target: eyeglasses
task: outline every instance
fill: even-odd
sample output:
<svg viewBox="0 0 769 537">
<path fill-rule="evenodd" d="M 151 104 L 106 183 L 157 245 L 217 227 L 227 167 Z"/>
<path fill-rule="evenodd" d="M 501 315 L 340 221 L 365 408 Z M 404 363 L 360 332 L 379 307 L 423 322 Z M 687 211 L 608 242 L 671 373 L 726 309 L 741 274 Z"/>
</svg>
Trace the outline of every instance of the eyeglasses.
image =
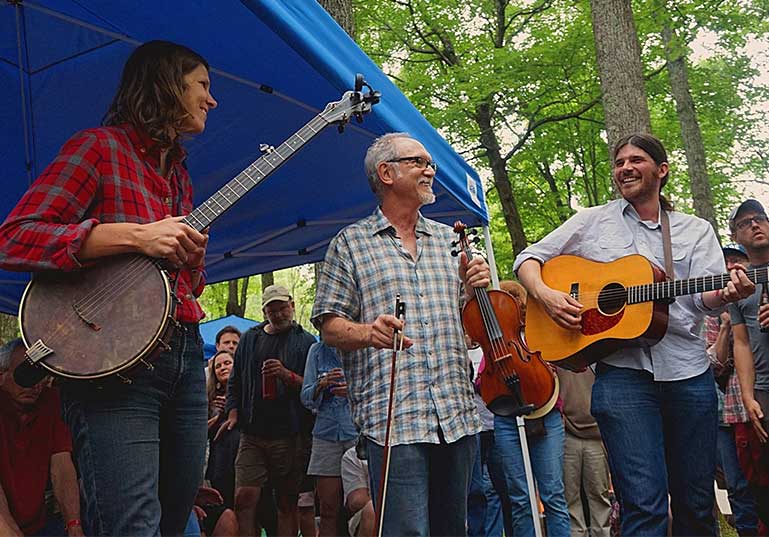
<svg viewBox="0 0 769 537">
<path fill-rule="evenodd" d="M 743 230 L 749 227 L 754 223 L 759 224 L 769 221 L 769 219 L 766 214 L 758 214 L 751 217 L 746 218 L 739 221 L 735 222 L 735 228 L 739 230 Z"/>
<path fill-rule="evenodd" d="M 435 162 L 420 156 L 408 156 L 406 157 L 402 157 L 386 161 L 392 163 L 409 162 L 413 163 L 416 167 L 420 169 L 424 169 L 430 166 L 436 174 L 438 167 Z"/>
</svg>

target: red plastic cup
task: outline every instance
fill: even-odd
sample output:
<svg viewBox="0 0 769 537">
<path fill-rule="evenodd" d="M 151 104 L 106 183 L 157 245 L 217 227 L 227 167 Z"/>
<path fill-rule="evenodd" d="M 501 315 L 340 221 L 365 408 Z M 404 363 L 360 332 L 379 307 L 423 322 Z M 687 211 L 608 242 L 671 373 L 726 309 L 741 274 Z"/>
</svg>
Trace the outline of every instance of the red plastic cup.
<svg viewBox="0 0 769 537">
<path fill-rule="evenodd" d="M 269 376 L 262 374 L 262 396 L 263 400 L 272 400 L 277 399 L 277 380 L 275 376 Z"/>
</svg>

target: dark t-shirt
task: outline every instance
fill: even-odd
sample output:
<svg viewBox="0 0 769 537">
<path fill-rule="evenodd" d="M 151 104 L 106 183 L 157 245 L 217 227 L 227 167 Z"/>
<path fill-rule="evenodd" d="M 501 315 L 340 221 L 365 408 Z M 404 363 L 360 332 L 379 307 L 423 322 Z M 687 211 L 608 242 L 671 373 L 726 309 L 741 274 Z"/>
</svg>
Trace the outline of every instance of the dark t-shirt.
<svg viewBox="0 0 769 537">
<path fill-rule="evenodd" d="M 769 333 L 760 332 L 757 316 L 762 285 L 757 285 L 756 290 L 751 296 L 730 305 L 730 313 L 732 325 L 742 324 L 746 325 L 754 360 L 755 372 L 755 381 L 754 388 L 765 391 L 769 391 Z M 758 268 L 764 267 L 768 265 L 757 265 L 750 268 Z"/>
<path fill-rule="evenodd" d="M 230 398 L 234 396 L 234 403 L 239 410 L 239 424 L 242 431 L 264 438 L 279 438 L 298 433 L 310 434 L 313 421 L 312 415 L 301 403 L 299 397 L 300 387 L 288 387 L 280 379 L 276 379 L 277 389 L 277 398 L 272 400 L 263 400 L 262 395 L 262 366 L 265 360 L 274 358 L 280 360 L 284 366 L 298 375 L 303 376 L 309 347 L 317 340 L 298 324 L 294 324 L 288 331 L 272 335 L 265 332 L 264 325 L 253 327 L 244 334 L 239 343 L 234 362 L 233 373 L 228 384 L 228 410 L 231 406 Z"/>
</svg>

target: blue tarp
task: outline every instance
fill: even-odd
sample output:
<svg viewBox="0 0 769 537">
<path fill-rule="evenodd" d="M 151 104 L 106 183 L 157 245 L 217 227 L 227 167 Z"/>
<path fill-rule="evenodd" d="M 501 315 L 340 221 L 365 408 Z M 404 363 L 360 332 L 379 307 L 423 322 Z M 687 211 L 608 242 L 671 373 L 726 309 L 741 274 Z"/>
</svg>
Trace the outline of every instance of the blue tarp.
<svg viewBox="0 0 769 537">
<path fill-rule="evenodd" d="M 204 355 L 206 360 L 210 359 L 216 352 L 215 348 L 216 336 L 219 331 L 226 326 L 230 325 L 235 327 L 243 333 L 253 326 L 259 324 L 259 321 L 241 317 L 236 315 L 230 315 L 224 317 L 201 323 L 200 326 L 200 332 L 204 342 Z"/>
<path fill-rule="evenodd" d="M 352 124 L 340 135 L 333 126 L 324 130 L 309 145 L 213 225 L 207 259 L 209 282 L 216 282 L 320 260 L 330 239 L 341 227 L 371 212 L 376 204 L 361 170 L 365 150 L 375 136 L 392 131 L 407 131 L 423 142 L 439 166 L 436 204 L 426 207 L 423 213 L 448 223 L 460 218 L 472 226 L 489 220 L 478 176 L 322 8 L 314 0 L 160 0 L 133 2 L 106 0 L 25 0 L 0 4 L 0 152 L 2 188 L 0 218 L 4 218 L 21 195 L 73 132 L 99 124 L 117 85 L 122 64 L 135 46 L 151 39 L 167 39 L 187 45 L 205 56 L 212 66 L 212 91 L 220 107 L 211 112 L 205 132 L 187 145 L 197 204 L 205 200 L 258 157 L 260 143 L 277 146 L 353 85 L 355 73 L 362 73 L 373 87 L 382 92 L 382 100 L 360 125 Z M 14 314 L 28 275 L 0 271 L 0 310 Z"/>
</svg>

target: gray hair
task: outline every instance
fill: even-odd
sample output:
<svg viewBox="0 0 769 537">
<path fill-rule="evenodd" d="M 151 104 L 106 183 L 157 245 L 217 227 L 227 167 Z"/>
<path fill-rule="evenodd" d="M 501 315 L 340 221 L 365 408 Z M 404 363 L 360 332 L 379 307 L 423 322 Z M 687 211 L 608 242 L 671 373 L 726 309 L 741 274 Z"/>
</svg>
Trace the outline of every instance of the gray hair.
<svg viewBox="0 0 769 537">
<path fill-rule="evenodd" d="M 383 185 L 379 179 L 377 169 L 379 164 L 397 158 L 398 156 L 394 141 L 402 138 L 413 139 L 410 134 L 403 132 L 395 132 L 385 134 L 377 138 L 368 149 L 364 161 L 365 172 L 371 189 L 380 201 L 384 192 Z"/>
<path fill-rule="evenodd" d="M 11 366 L 12 354 L 19 345 L 23 345 L 23 342 L 21 338 L 16 338 L 0 346 L 0 372 L 9 370 Z"/>
</svg>

